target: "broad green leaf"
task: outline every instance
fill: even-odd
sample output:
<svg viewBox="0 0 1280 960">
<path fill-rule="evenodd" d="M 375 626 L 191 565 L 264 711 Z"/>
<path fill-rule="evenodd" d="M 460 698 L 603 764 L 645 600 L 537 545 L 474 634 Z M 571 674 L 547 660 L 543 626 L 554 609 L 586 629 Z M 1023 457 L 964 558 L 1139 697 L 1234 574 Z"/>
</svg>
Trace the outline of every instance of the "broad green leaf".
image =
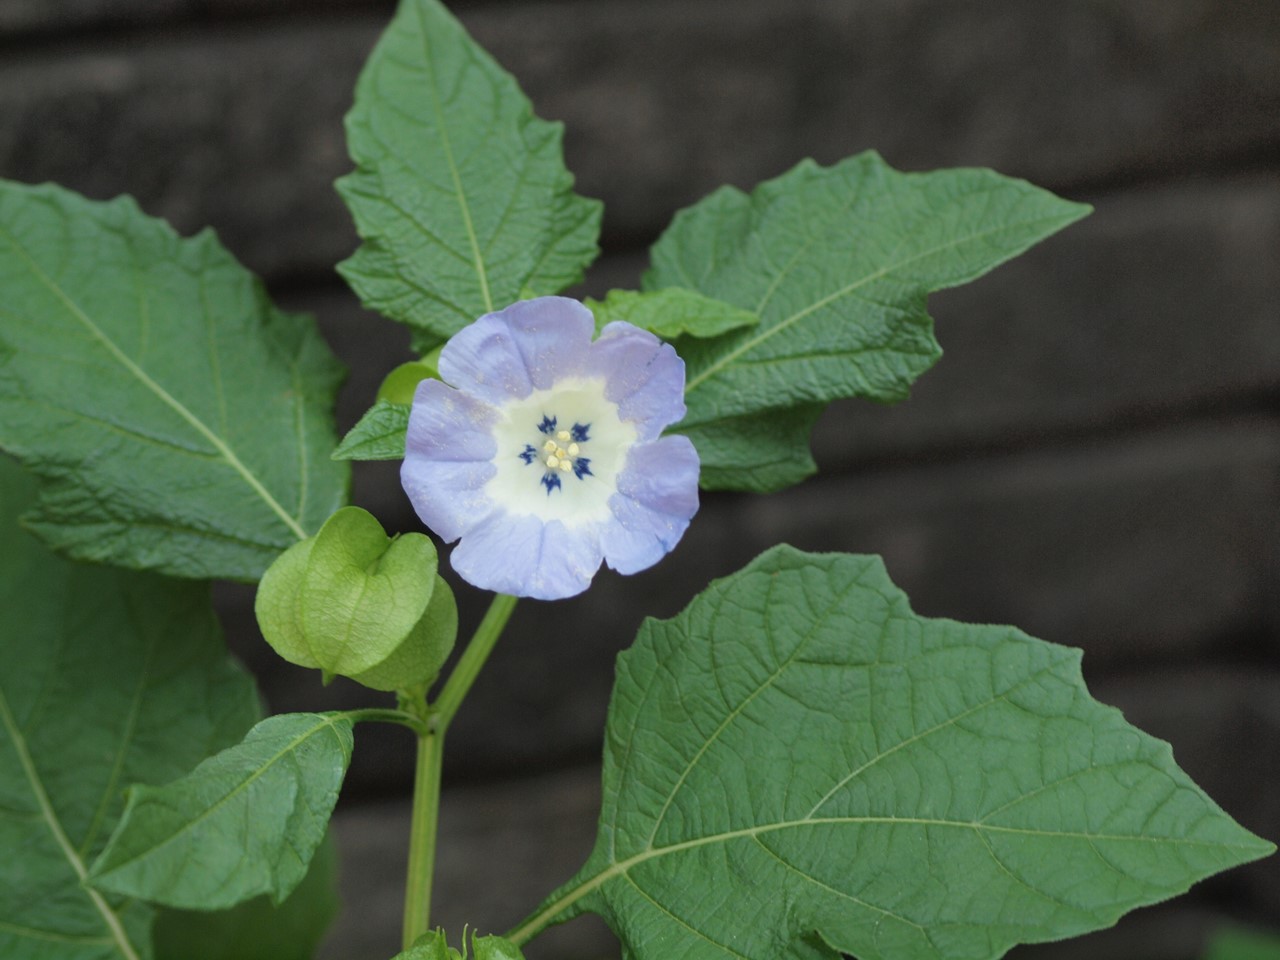
<svg viewBox="0 0 1280 960">
<path fill-rule="evenodd" d="M 303 881 L 281 905 L 273 906 L 268 897 L 258 897 L 225 911 L 184 911 L 161 909 L 155 922 L 154 941 L 156 960 L 311 960 L 320 941 L 339 910 L 337 890 L 337 860 L 335 844 L 329 839 L 318 850 Z"/>
<path fill-rule="evenodd" d="M 890 402 L 906 398 L 910 385 L 941 356 L 925 306 L 928 293 L 968 282 L 1088 213 L 1088 207 L 1059 199 L 1024 182 L 975 168 L 902 175 L 869 151 L 825 169 L 808 160 L 749 194 L 725 186 L 680 214 L 655 245 L 644 288 L 686 287 L 758 314 L 760 324 L 713 340 L 683 339 L 675 345 L 687 364 L 687 416 L 677 430 L 699 430 L 704 438 L 713 437 L 722 423 L 768 411 L 825 403 L 843 396 Z M 729 465 L 716 460 L 716 445 L 701 455 L 704 472 L 717 477 Z M 750 449 L 733 426 L 734 438 L 722 444 L 738 461 Z M 742 490 L 771 486 L 742 471 Z M 772 445 L 760 444 L 761 465 L 772 463 Z"/>
<path fill-rule="evenodd" d="M 1204 954 L 1204 960 L 1280 960 L 1280 930 L 1272 933 L 1232 926 L 1219 931 L 1211 940 Z"/>
<path fill-rule="evenodd" d="M 184 909 L 221 910 L 263 893 L 279 904 L 301 881 L 322 839 L 352 753 L 352 720 L 341 714 L 299 714 L 273 716 L 255 725 L 242 742 L 208 758 L 188 774 L 162 787 L 136 786 L 130 790 L 122 819 L 106 848 L 88 871 L 93 888 Z"/>
<path fill-rule="evenodd" d="M 594 313 L 598 335 L 609 322 L 623 321 L 652 332 L 661 338 L 671 340 L 684 335 L 700 338 L 715 338 L 730 331 L 757 325 L 760 318 L 752 312 L 680 287 L 669 287 L 647 292 L 614 289 L 610 290 L 603 301 L 589 299 L 583 302 Z"/>
<path fill-rule="evenodd" d="M 253 682 L 227 656 L 205 584 L 71 562 L 51 553 L 17 525 L 17 517 L 34 500 L 35 486 L 11 460 L 0 455 L 0 606 L 6 614 L 0 633 L 0 897 L 0 957 L 69 960 L 138 960 L 150 957 L 151 907 L 90 889 L 81 881 L 121 816 L 124 789 L 132 782 L 161 782 L 183 774 L 209 753 L 237 740 L 258 716 Z"/>
<path fill-rule="evenodd" d="M 1173 762 L 1169 746 L 1128 725 L 1118 711 L 1090 699 L 1080 674 L 1080 652 L 1036 640 L 1011 627 L 977 626 L 916 616 L 875 557 L 809 555 L 781 546 L 709 588 L 671 621 L 646 621 L 633 648 L 620 656 L 607 729 L 603 805 L 598 842 L 584 869 L 510 938 L 519 945 L 545 924 L 588 911 L 602 913 L 636 960 L 835 958 L 838 950 L 865 960 L 975 960 L 999 956 L 1016 943 L 1059 939 L 1112 924 L 1125 911 L 1172 896 L 1208 874 L 1267 855 L 1275 849 L 1234 823 Z"/>
<path fill-rule="evenodd" d="M 822 404 L 806 404 L 787 409 L 730 418 L 711 424 L 688 426 L 683 424 L 677 429 L 694 443 L 701 461 L 699 484 L 705 490 L 744 490 L 761 493 L 771 492 L 795 485 L 815 473 L 817 469 L 809 448 L 808 438 L 814 423 L 824 410 Z"/>
<path fill-rule="evenodd" d="M 348 460 L 380 460 L 403 459 L 405 452 L 405 439 L 411 408 L 408 404 L 399 404 L 380 399 L 346 435 L 332 454 L 333 459 Z"/>
<path fill-rule="evenodd" d="M 563 166 L 561 125 L 538 120 L 514 79 L 480 48 L 437 0 L 402 0 L 394 19 L 372 53 L 357 85 L 355 104 L 346 121 L 348 147 L 358 169 L 337 183 L 364 243 L 339 269 L 367 307 L 407 324 L 430 340 L 449 336 L 478 317 L 524 297 L 555 293 L 576 282 L 596 255 L 602 205 L 572 193 L 573 178 Z"/>
<path fill-rule="evenodd" d="M 31 187 L 0 181 L 0 442 L 42 479 L 39 502 L 24 522 L 50 544 L 76 557 L 185 576 L 254 580 L 285 547 L 314 531 L 346 499 L 347 469 L 328 458 L 334 442 L 330 409 L 342 372 L 308 318 L 283 314 L 270 305 L 260 284 L 221 247 L 211 232 L 182 240 L 163 222 L 144 216 L 130 198 L 95 203 L 53 186 Z"/>
</svg>

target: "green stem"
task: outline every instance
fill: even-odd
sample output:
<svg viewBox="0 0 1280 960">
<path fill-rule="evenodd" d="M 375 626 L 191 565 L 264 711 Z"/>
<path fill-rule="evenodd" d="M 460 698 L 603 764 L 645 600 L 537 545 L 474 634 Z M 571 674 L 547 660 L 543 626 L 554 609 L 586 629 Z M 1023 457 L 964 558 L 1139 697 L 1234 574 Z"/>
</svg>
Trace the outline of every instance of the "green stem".
<svg viewBox="0 0 1280 960">
<path fill-rule="evenodd" d="M 495 596 L 485 616 L 472 637 L 441 691 L 439 698 L 429 707 L 424 704 L 425 721 L 404 710 L 373 710 L 351 711 L 362 719 L 396 722 L 412 727 L 418 734 L 418 742 L 403 926 L 403 948 L 407 950 L 415 940 L 429 930 L 444 739 L 445 732 L 496 643 L 516 604 L 516 597 L 499 594 Z"/>
<path fill-rule="evenodd" d="M 487 659 L 513 611 L 517 601 L 516 597 L 499 594 L 494 597 L 486 614 L 432 707 L 431 711 L 439 730 L 443 731 L 451 721 Z"/>
<path fill-rule="evenodd" d="M 354 723 L 367 722 L 382 722 L 402 725 L 412 730 L 420 736 L 427 734 L 430 729 L 429 725 L 418 716 L 403 710 L 380 708 L 364 708 L 345 711 L 341 714 Z"/>
<path fill-rule="evenodd" d="M 417 938 L 428 932 L 433 878 L 443 752 L 443 732 L 428 732 L 419 736 L 417 753 L 403 924 L 403 949 L 407 950 Z"/>
</svg>

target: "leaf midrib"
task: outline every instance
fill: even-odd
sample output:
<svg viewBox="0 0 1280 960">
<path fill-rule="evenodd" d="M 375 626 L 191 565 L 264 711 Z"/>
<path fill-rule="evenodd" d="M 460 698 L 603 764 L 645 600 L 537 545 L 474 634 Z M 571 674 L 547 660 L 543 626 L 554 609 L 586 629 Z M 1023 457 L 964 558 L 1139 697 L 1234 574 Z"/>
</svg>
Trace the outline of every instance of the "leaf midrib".
<svg viewBox="0 0 1280 960">
<path fill-rule="evenodd" d="M 444 120 L 444 115 L 435 70 L 429 26 L 426 21 L 424 8 L 419 4 L 417 11 L 424 52 L 427 63 L 428 84 L 440 139 L 473 255 L 473 263 L 480 285 L 480 290 L 487 313 L 494 309 L 482 253 L 471 215 L 469 202 L 461 181 L 461 177 L 453 153 L 452 145 Z"/>
<path fill-rule="evenodd" d="M 56 843 L 79 880 L 81 888 L 101 915 L 115 945 L 125 960 L 140 960 L 140 956 L 131 943 L 120 919 L 98 892 L 84 885 L 87 875 L 87 870 L 60 823 L 27 747 L 26 741 L 9 707 L 4 691 L 0 688 L 0 719 L 12 741 L 20 763 L 44 820 Z"/>
<path fill-rule="evenodd" d="M 126 371 L 196 430 L 242 478 L 298 539 L 305 539 L 307 534 L 297 520 L 289 514 L 227 444 L 182 403 L 154 380 L 119 347 L 41 267 L 12 233 L 0 225 L 0 231 L 36 277 L 64 306 L 72 317 L 88 331 Z"/>
<path fill-rule="evenodd" d="M 686 396 L 745 354 L 779 333 L 788 329 L 809 315 L 865 286 L 885 277 L 915 262 L 938 254 L 952 248 L 1016 229 L 1022 229 L 1041 223 L 1056 222 L 1064 218 L 1060 216 L 1048 216 L 1013 223 L 963 236 L 941 245 L 929 248 L 905 259 L 881 268 L 825 296 L 745 340 L 737 347 L 718 358 L 688 381 L 685 388 Z M 788 358 L 780 358 L 779 362 Z"/>
<path fill-rule="evenodd" d="M 872 816 L 852 817 L 829 817 L 783 821 L 709 835 L 661 847 L 646 849 L 622 861 L 617 861 L 574 888 L 508 935 L 507 939 L 519 945 L 586 896 L 619 876 L 626 876 L 632 868 L 655 859 L 697 848 L 792 829 L 817 826 L 862 825 L 907 825 L 969 829 L 979 835 L 996 833 L 1093 841 L 1117 841 L 1155 843 L 1245 851 L 1259 851 L 1258 845 L 1179 838 L 996 826 L 976 821 L 910 817 Z"/>
<path fill-rule="evenodd" d="M 297 735 L 244 779 L 239 781 L 231 790 L 214 803 L 202 809 L 198 816 L 188 820 L 161 841 L 150 845 L 132 856 L 111 865 L 96 876 L 100 877 L 116 872 L 134 862 L 163 848 L 210 817 L 261 777 L 283 757 L 297 749 L 299 745 L 326 729 L 333 729 L 339 720 L 345 720 L 344 715 L 322 717 L 320 722 Z"/>
</svg>

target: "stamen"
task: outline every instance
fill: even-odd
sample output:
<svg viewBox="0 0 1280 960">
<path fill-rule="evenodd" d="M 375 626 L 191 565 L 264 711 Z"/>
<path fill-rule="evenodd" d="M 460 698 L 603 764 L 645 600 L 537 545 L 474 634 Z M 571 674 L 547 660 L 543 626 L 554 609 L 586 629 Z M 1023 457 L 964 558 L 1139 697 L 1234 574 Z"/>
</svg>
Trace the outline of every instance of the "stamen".
<svg viewBox="0 0 1280 960">
<path fill-rule="evenodd" d="M 558 457 L 553 454 L 547 457 L 546 464 L 548 467 L 553 469 L 559 466 L 561 462 Z"/>
<path fill-rule="evenodd" d="M 553 452 L 557 449 L 557 445 L 554 440 L 549 439 L 544 443 L 543 447 L 544 451 L 549 452 Z"/>
<path fill-rule="evenodd" d="M 572 457 L 577 457 L 580 452 L 580 447 L 578 443 L 570 443 L 567 449 L 568 455 Z"/>
<path fill-rule="evenodd" d="M 565 430 L 561 430 L 556 434 L 557 438 L 562 442 L 569 441 L 571 438 L 571 433 Z"/>
<path fill-rule="evenodd" d="M 558 465 L 560 470 L 566 472 L 571 471 L 574 467 L 572 462 L 568 460 L 561 460 Z"/>
</svg>

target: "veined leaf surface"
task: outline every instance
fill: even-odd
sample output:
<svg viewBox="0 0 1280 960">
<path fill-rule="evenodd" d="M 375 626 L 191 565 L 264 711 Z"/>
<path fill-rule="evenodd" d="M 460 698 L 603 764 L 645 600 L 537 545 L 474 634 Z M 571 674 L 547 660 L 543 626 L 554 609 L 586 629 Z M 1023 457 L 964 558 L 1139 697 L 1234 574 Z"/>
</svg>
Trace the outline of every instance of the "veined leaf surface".
<svg viewBox="0 0 1280 960">
<path fill-rule="evenodd" d="M 986 960 L 1016 944 L 1063 938 L 1112 924 L 1123 912 L 1176 894 L 1211 873 L 1267 855 L 1275 848 L 1237 825 L 1174 764 L 1168 745 L 1144 734 L 1089 696 L 1079 673 L 1080 652 L 1036 640 L 1011 627 L 977 626 L 916 616 L 875 557 L 806 554 L 781 546 L 709 588 L 671 621 L 646 621 L 633 648 L 621 655 L 607 729 L 603 806 L 597 845 L 582 871 L 509 938 L 520 945 L 544 925 L 590 910 L 602 914 L 636 960 L 835 958 L 839 951 L 867 960 Z"/>
<path fill-rule="evenodd" d="M 448 337 L 479 316 L 523 298 L 555 293 L 581 279 L 583 270 L 596 256 L 602 205 L 572 193 L 573 178 L 562 163 L 562 125 L 539 120 L 513 77 L 477 45 L 438 0 L 402 0 L 394 19 L 372 53 L 357 85 L 355 105 L 347 117 L 348 146 L 358 169 L 337 183 L 364 243 L 339 269 L 366 305 L 425 334 L 424 343 Z"/>
<path fill-rule="evenodd" d="M 205 756 L 238 739 L 258 716 L 253 682 L 227 657 L 206 585 L 68 561 L 53 554 L 17 525 L 17 516 L 33 500 L 35 486 L 10 459 L 0 456 L 0 605 L 6 613 L 0 632 L 0 837 L 0 956 L 69 960 L 144 960 L 150 956 L 151 908 L 139 902 L 92 890 L 83 884 L 88 866 L 102 849 L 124 809 L 124 789 L 132 782 L 161 782 L 183 774 Z"/>
<path fill-rule="evenodd" d="M 42 480 L 39 502 L 24 522 L 51 545 L 73 556 L 190 577 L 254 580 L 284 548 L 315 531 L 346 499 L 347 467 L 328 458 L 335 443 L 330 407 L 343 372 L 308 318 L 283 314 L 270 304 L 260 284 L 220 246 L 211 232 L 182 240 L 166 224 L 143 215 L 129 197 L 97 204 L 54 186 L 31 187 L 0 181 L 0 447 L 14 453 Z"/>
<path fill-rule="evenodd" d="M 305 877 L 311 859 L 322 840 L 352 753 L 352 721 L 342 714 L 297 714 L 271 716 L 253 727 L 242 742 L 213 755 L 183 777 L 158 787 L 136 786 L 130 791 L 120 825 L 88 873 L 93 887 L 184 909 L 225 909 L 260 894 L 268 894 L 274 903 L 281 903 Z"/>
<path fill-rule="evenodd" d="M 644 288 L 686 287 L 758 314 L 761 323 L 712 340 L 683 338 L 675 345 L 687 364 L 685 427 L 710 437 L 720 422 L 852 396 L 889 403 L 906 398 L 910 385 L 941 356 L 925 306 L 926 294 L 974 279 L 1086 214 L 1090 208 L 1063 200 L 1029 184 L 978 168 L 903 175 L 869 151 L 825 169 L 808 160 L 749 194 L 726 186 L 678 215 L 654 247 Z M 767 460 L 774 451 L 732 427 L 702 458 L 707 477 L 738 489 L 772 488 L 746 471 L 731 471 L 718 460 L 748 461 L 754 451 Z"/>
</svg>

